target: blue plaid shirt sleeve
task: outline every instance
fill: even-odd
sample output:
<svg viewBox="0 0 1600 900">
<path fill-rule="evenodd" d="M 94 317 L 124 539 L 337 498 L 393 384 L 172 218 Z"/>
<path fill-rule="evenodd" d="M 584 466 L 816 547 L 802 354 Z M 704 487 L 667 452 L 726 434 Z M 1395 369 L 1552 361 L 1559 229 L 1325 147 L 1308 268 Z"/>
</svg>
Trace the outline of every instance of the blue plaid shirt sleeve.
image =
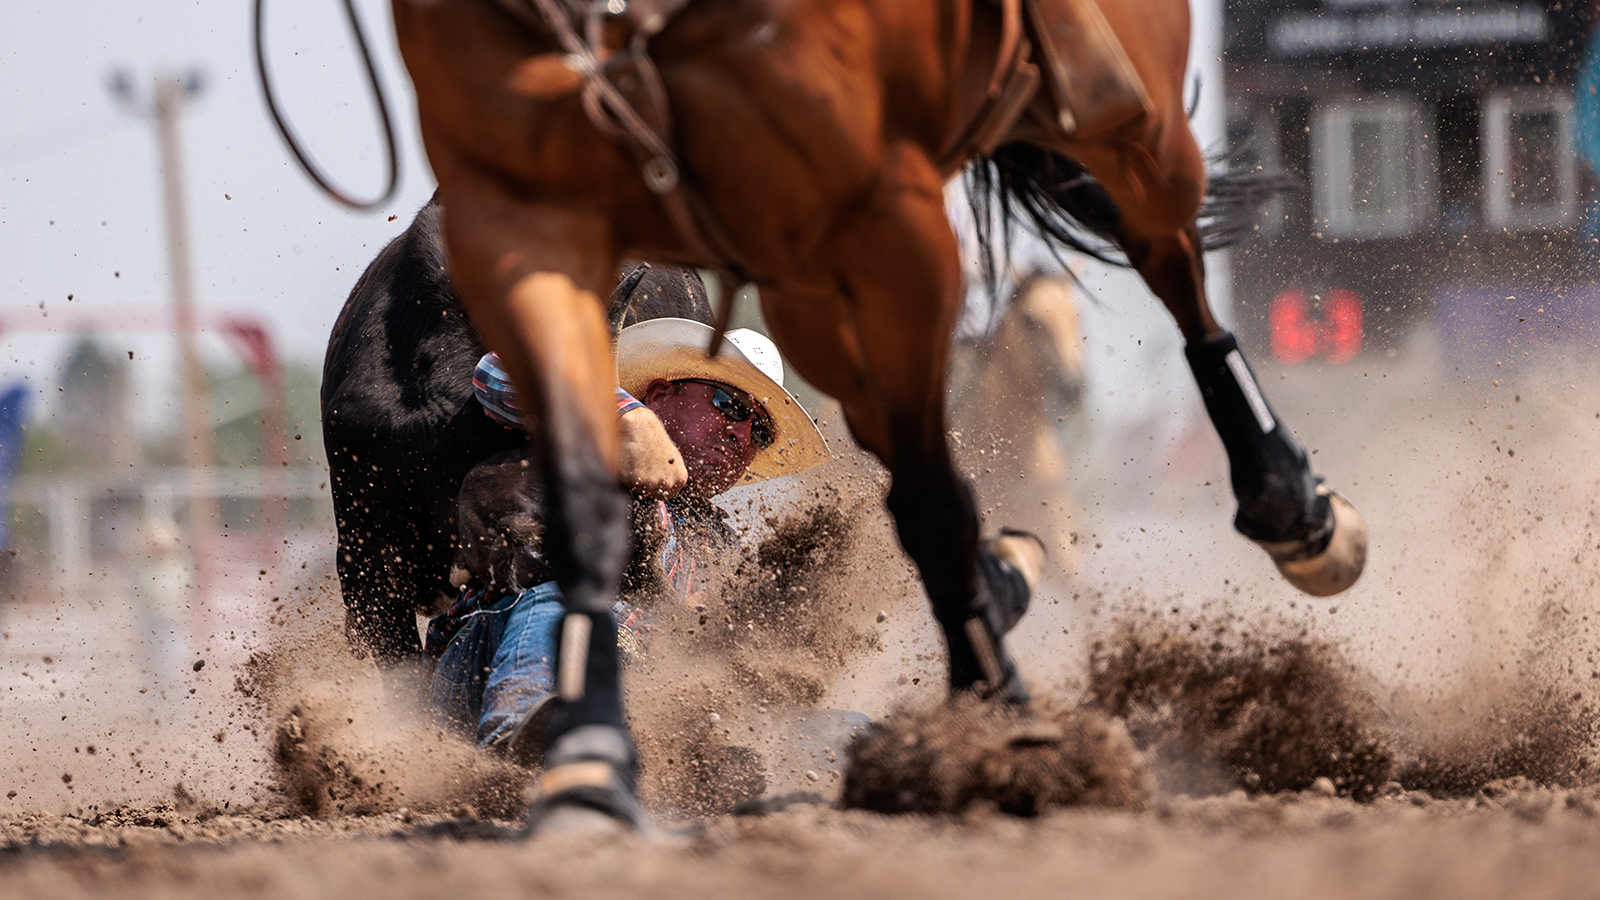
<svg viewBox="0 0 1600 900">
<path fill-rule="evenodd" d="M 479 360 L 473 375 L 474 394 L 487 415 L 492 419 L 509 427 L 521 427 L 524 423 L 514 388 L 508 374 L 503 368 L 497 355 L 491 352 L 486 354 Z"/>
<path fill-rule="evenodd" d="M 482 357 L 475 368 L 473 376 L 474 395 L 488 416 L 492 419 L 508 427 L 522 427 L 524 421 L 514 388 L 497 355 L 491 351 Z M 643 404 L 622 388 L 616 387 L 615 392 L 619 417 L 635 409 L 643 408 Z"/>
</svg>

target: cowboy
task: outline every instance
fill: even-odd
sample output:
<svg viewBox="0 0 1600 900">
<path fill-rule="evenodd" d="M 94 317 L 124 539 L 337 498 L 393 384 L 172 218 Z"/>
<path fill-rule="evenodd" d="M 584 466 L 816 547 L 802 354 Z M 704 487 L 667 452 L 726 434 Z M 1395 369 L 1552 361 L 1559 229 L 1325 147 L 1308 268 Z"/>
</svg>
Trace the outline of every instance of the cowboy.
<svg viewBox="0 0 1600 900">
<path fill-rule="evenodd" d="M 653 589 L 690 604 L 709 584 L 709 569 L 721 554 L 738 546 L 736 536 L 713 499 L 732 487 L 799 473 L 828 459 L 827 443 L 797 400 L 784 389 L 782 360 L 769 338 L 746 328 L 728 332 L 717 356 L 705 356 L 714 329 L 691 320 L 662 318 L 631 325 L 619 334 L 617 348 L 619 416 L 647 414 L 659 422 L 685 475 L 676 488 L 657 479 L 635 489 L 633 562 L 628 580 L 635 590 Z M 429 693 L 435 707 L 454 723 L 472 732 L 478 744 L 530 765 L 542 758 L 544 726 L 554 698 L 554 634 L 563 614 L 560 593 L 540 552 L 542 490 L 527 451 L 514 451 L 486 460 L 468 474 L 460 495 L 461 541 L 458 556 L 464 591 L 448 611 L 430 622 L 425 646 L 439 659 Z M 508 424 L 522 421 L 514 394 L 491 353 L 479 365 L 473 384 L 487 415 Z M 620 603 L 614 612 L 627 627 L 637 611 Z M 618 631 L 626 650 L 636 635 L 625 626 Z"/>
</svg>

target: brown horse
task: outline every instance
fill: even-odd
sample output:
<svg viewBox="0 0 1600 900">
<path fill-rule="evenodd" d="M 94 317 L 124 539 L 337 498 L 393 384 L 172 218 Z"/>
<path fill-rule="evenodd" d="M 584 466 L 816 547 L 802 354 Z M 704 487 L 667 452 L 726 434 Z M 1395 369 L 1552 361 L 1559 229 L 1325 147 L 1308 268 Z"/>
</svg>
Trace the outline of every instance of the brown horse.
<svg viewBox="0 0 1600 900">
<path fill-rule="evenodd" d="M 1304 452 L 1268 408 L 1231 336 L 1219 328 L 1204 297 L 1199 216 L 1208 178 L 1181 101 L 1190 12 L 1177 0 L 819 0 L 393 0 L 398 38 L 416 89 L 424 142 L 441 189 L 451 270 L 482 340 L 499 353 L 539 427 L 550 512 L 547 551 L 567 603 L 556 667 L 562 705 L 553 718 L 535 821 L 593 811 L 632 823 L 634 756 L 623 715 L 610 606 L 626 551 L 626 504 L 618 488 L 611 349 L 601 302 L 624 255 L 717 267 L 756 280 L 772 335 L 801 376 L 841 401 L 854 436 L 893 473 L 887 503 L 947 640 L 951 690 L 974 690 L 1023 703 L 1027 696 L 1000 639 L 1024 611 L 1011 588 L 1021 572 L 1037 576 L 1037 548 L 1016 537 L 981 545 L 971 491 L 952 468 L 943 404 L 946 369 L 962 289 L 956 242 L 944 209 L 944 184 L 970 159 L 990 154 L 976 182 L 993 189 L 1003 215 L 1024 215 L 1049 236 L 1072 245 L 1078 223 L 1119 249 L 1176 318 L 1209 410 L 1230 455 L 1240 530 L 1262 544 L 1294 582 L 1317 594 L 1343 589 L 1358 575 L 1366 548 L 1358 516 L 1310 474 Z"/>
</svg>

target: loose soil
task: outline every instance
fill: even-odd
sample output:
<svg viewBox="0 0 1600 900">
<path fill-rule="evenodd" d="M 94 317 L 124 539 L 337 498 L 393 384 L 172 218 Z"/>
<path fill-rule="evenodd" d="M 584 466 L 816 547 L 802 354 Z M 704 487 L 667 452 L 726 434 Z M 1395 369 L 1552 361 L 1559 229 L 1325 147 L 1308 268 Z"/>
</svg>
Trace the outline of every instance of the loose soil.
<svg viewBox="0 0 1600 900">
<path fill-rule="evenodd" d="M 1223 463 L 1191 460 L 1182 480 L 1216 479 L 1206 490 L 1162 496 L 1136 515 L 1092 510 L 1052 546 L 1055 567 L 1012 643 L 1039 700 L 1030 714 L 942 698 L 942 668 L 917 591 L 875 506 L 881 480 L 829 495 L 824 484 L 804 482 L 805 499 L 752 517 L 740 585 L 692 606 L 657 610 L 645 653 L 627 675 L 654 830 L 598 840 L 520 832 L 527 773 L 481 755 L 418 708 L 415 674 L 379 671 L 343 650 L 336 595 L 278 586 L 272 622 L 230 617 L 215 641 L 177 659 L 112 665 L 94 634 L 107 615 L 72 603 L 8 610 L 0 644 L 6 680 L 0 847 L 0 897 L 264 898 L 435 897 L 923 897 L 1020 896 L 1265 898 L 1591 896 L 1600 880 L 1600 800 L 1592 694 L 1597 575 L 1600 414 L 1583 391 L 1511 386 L 1478 396 L 1382 393 L 1377 366 L 1338 382 L 1300 436 L 1374 522 L 1372 569 L 1347 597 L 1312 602 L 1281 586 L 1258 553 L 1229 533 Z M 817 705 L 866 712 L 879 724 L 820 750 L 822 762 L 783 761 L 783 721 Z M 1297 385 L 1264 370 L 1287 420 Z"/>
</svg>

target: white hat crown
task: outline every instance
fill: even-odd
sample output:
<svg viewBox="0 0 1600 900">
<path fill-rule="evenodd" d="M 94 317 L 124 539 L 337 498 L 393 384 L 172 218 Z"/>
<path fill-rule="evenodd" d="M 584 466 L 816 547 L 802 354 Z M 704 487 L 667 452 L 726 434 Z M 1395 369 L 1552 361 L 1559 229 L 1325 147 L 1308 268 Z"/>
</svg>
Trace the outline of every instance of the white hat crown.
<svg viewBox="0 0 1600 900">
<path fill-rule="evenodd" d="M 725 340 L 714 358 L 706 355 L 714 329 L 697 321 L 674 318 L 659 318 L 639 322 L 620 331 L 617 343 L 617 386 L 639 397 L 654 380 L 711 380 L 736 388 L 760 403 L 775 425 L 776 441 L 756 454 L 741 483 L 746 484 L 777 476 L 796 474 L 829 459 L 826 440 L 796 399 L 783 386 L 784 365 L 772 339 L 748 328 L 725 332 Z"/>
<path fill-rule="evenodd" d="M 772 340 L 759 332 L 746 328 L 742 328 L 724 332 L 725 339 L 740 351 L 750 363 L 781 387 L 784 386 L 784 371 L 780 352 Z"/>
</svg>

